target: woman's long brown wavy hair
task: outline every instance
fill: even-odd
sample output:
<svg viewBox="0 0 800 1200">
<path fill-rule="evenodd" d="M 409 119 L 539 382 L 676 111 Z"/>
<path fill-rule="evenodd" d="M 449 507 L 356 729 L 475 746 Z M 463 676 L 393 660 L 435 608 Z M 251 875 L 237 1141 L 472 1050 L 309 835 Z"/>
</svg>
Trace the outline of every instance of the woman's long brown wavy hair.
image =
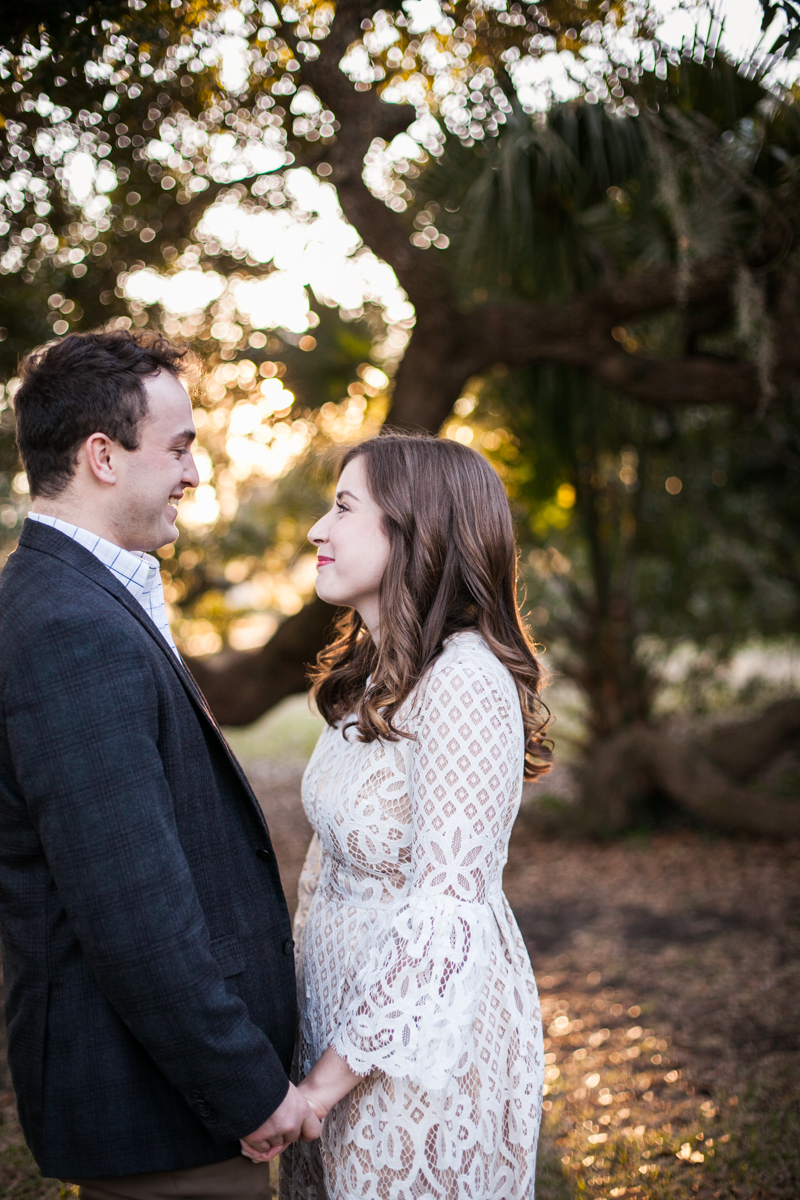
<svg viewBox="0 0 800 1200">
<path fill-rule="evenodd" d="M 381 584 L 379 604 L 380 639 L 377 647 L 356 611 L 349 608 L 338 618 L 335 641 L 319 654 L 312 675 L 312 694 L 322 715 L 331 725 L 352 714 L 362 742 L 413 736 L 394 725 L 394 717 L 433 661 L 441 654 L 445 639 L 460 630 L 475 629 L 513 676 L 520 700 L 525 732 L 525 778 L 532 779 L 549 769 L 553 753 L 546 731 L 550 714 L 538 695 L 544 678 L 516 604 L 517 558 L 510 510 L 502 483 L 490 464 L 473 450 L 457 442 L 423 436 L 386 434 L 351 448 L 342 459 L 340 472 L 358 456 L 363 459 L 369 492 L 380 509 L 391 550 Z"/>
</svg>

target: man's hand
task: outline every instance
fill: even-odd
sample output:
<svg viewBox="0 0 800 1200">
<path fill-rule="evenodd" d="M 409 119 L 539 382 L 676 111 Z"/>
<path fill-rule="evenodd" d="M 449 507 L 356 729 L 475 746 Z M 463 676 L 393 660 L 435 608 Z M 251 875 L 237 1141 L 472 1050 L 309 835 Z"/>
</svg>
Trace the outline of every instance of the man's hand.
<svg viewBox="0 0 800 1200">
<path fill-rule="evenodd" d="M 287 1095 L 282 1103 L 268 1119 L 254 1132 L 241 1140 L 242 1154 L 257 1162 L 268 1162 L 295 1140 L 313 1141 L 321 1135 L 321 1123 L 311 1106 L 294 1085 L 290 1083 Z"/>
</svg>

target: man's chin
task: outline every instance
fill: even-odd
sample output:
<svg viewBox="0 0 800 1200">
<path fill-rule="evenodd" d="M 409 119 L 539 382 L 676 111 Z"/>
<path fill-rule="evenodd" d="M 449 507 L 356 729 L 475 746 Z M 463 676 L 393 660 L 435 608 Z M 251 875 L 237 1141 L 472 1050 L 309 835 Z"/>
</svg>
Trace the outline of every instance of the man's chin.
<svg viewBox="0 0 800 1200">
<path fill-rule="evenodd" d="M 177 540 L 179 533 L 174 521 L 168 518 L 164 518 L 161 523 L 159 530 L 154 534 L 154 546 L 152 552 L 173 544 Z"/>
</svg>

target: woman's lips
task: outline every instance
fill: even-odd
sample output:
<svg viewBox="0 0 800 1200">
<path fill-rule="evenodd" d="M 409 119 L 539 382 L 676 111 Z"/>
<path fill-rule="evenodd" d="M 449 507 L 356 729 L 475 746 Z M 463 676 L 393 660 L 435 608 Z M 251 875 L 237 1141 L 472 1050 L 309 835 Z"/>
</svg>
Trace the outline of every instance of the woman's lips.
<svg viewBox="0 0 800 1200">
<path fill-rule="evenodd" d="M 318 556 L 317 561 L 317 570 L 333 562 L 334 560 L 333 558 L 322 556 Z"/>
</svg>

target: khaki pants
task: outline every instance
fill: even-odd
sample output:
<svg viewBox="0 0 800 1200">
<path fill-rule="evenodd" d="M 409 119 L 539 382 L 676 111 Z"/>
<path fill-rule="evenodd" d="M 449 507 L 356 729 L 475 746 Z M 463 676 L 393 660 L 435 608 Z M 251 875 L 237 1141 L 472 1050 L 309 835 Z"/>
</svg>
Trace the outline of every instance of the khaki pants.
<svg viewBox="0 0 800 1200">
<path fill-rule="evenodd" d="M 255 1163 L 241 1155 L 224 1162 L 194 1168 L 90 1180 L 73 1180 L 79 1187 L 79 1200 L 271 1200 L 270 1164 Z"/>
</svg>

